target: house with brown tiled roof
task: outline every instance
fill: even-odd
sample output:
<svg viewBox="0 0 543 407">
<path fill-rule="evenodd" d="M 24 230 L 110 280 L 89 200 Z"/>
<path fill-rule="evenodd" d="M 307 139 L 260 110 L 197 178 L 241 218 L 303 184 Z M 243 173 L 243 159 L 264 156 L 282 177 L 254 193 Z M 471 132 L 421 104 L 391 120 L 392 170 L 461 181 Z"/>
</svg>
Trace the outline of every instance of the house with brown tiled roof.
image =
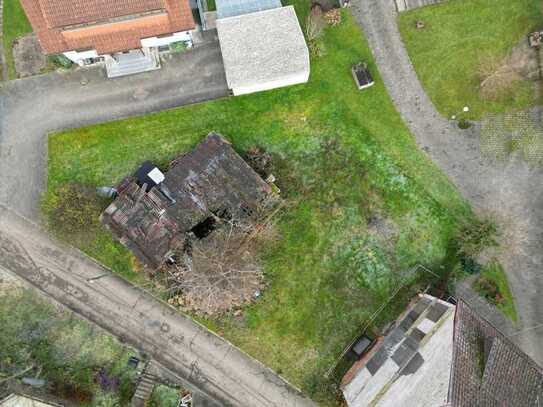
<svg viewBox="0 0 543 407">
<path fill-rule="evenodd" d="M 539 407 L 543 405 L 543 369 L 482 317 L 478 315 L 463 301 L 453 304 L 422 293 L 414 299 L 400 317 L 386 332 L 363 351 L 344 376 L 340 386 L 348 406 L 355 407 L 377 406 L 382 407 L 413 406 L 422 407 Z"/>
<path fill-rule="evenodd" d="M 110 77 L 156 69 L 160 67 L 157 49 L 179 41 L 190 47 L 192 43 L 191 32 L 195 27 L 192 11 L 188 0 L 20 0 L 45 54 L 63 54 L 72 61 L 81 65 L 104 60 Z"/>
</svg>

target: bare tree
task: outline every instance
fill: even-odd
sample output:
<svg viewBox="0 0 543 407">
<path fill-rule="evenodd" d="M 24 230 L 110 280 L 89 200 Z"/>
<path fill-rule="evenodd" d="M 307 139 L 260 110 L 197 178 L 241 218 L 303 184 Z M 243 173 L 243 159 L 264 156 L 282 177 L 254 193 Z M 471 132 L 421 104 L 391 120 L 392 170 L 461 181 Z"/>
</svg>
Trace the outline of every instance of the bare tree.
<svg viewBox="0 0 543 407">
<path fill-rule="evenodd" d="M 266 217 L 255 221 L 255 217 L 237 216 L 227 220 L 221 220 L 221 225 L 208 236 L 202 239 L 193 239 L 184 253 L 178 255 L 180 260 L 176 265 L 164 268 L 168 289 L 173 295 L 173 302 L 184 308 L 210 315 L 222 313 L 242 306 L 249 303 L 256 298 L 264 287 L 262 268 L 258 260 L 258 248 L 266 241 L 272 240 L 276 237 L 272 220 L 279 207 Z"/>
<path fill-rule="evenodd" d="M 482 95 L 485 99 L 492 100 L 496 99 L 510 91 L 514 83 L 522 79 L 515 69 L 511 57 L 506 57 L 502 59 L 499 59 L 495 57 L 485 57 L 481 59 L 479 66 L 479 74 L 481 78 L 480 89 Z"/>
</svg>

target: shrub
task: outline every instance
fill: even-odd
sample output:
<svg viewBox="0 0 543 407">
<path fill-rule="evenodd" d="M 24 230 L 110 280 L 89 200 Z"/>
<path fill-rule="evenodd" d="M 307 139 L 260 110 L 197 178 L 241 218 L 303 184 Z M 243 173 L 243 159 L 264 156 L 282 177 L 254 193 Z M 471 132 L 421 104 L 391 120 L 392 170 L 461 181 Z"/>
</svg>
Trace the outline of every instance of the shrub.
<svg viewBox="0 0 543 407">
<path fill-rule="evenodd" d="M 94 188 L 72 182 L 59 187 L 54 196 L 49 196 L 44 205 L 45 213 L 50 227 L 57 235 L 64 236 L 68 235 L 73 236 L 94 236 L 97 231 L 100 227 L 99 216 L 105 207 L 106 202 L 97 196 Z"/>
<path fill-rule="evenodd" d="M 475 286 L 478 292 L 482 294 L 487 300 L 495 305 L 499 304 L 503 301 L 503 297 L 500 292 L 499 288 L 496 282 L 485 276 L 481 276 L 475 281 Z"/>
<path fill-rule="evenodd" d="M 470 128 L 471 126 L 471 122 L 468 120 L 463 118 L 458 121 L 458 126 L 459 128 L 464 130 Z"/>
<path fill-rule="evenodd" d="M 49 57 L 50 62 L 57 67 L 64 68 L 68 69 L 72 67 L 73 63 L 72 61 L 65 56 L 61 54 L 56 54 L 58 55 L 53 55 Z"/>
<path fill-rule="evenodd" d="M 459 257 L 470 258 L 476 258 L 485 248 L 492 247 L 497 245 L 496 237 L 497 233 L 497 228 L 495 223 L 489 219 L 465 218 L 460 222 L 456 236 Z"/>
<path fill-rule="evenodd" d="M 467 257 L 463 257 L 460 259 L 460 263 L 464 272 L 471 275 L 471 274 L 475 274 L 480 272 L 482 268 L 480 264 L 476 262 L 473 258 Z"/>
<path fill-rule="evenodd" d="M 178 41 L 170 44 L 169 45 L 169 49 L 171 53 L 176 53 L 174 54 L 182 53 L 186 51 L 188 47 L 186 43 L 183 41 Z"/>
<path fill-rule="evenodd" d="M 177 407 L 179 401 L 180 395 L 179 390 L 163 385 L 157 385 L 154 389 L 148 404 L 149 407 Z"/>
</svg>

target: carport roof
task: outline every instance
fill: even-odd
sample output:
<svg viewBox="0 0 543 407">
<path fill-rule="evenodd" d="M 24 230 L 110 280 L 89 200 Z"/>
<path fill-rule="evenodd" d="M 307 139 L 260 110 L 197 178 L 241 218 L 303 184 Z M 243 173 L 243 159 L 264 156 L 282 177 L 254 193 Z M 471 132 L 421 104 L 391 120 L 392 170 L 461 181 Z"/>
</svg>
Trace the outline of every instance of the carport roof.
<svg viewBox="0 0 543 407">
<path fill-rule="evenodd" d="M 224 63 L 227 81 L 230 89 L 264 83 L 280 81 L 284 78 L 305 72 L 309 72 L 309 52 L 293 6 L 287 6 L 238 16 L 225 18 L 217 20 L 217 30 Z"/>
<path fill-rule="evenodd" d="M 242 15 L 275 8 L 280 8 L 282 5 L 280 0 L 216 0 L 217 15 L 218 19 Z"/>
</svg>

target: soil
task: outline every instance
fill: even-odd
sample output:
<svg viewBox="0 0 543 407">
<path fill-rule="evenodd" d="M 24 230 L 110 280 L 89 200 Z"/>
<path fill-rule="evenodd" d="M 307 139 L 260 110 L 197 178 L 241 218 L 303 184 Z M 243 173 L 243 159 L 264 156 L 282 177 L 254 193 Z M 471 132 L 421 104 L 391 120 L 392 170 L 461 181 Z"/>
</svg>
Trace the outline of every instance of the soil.
<svg viewBox="0 0 543 407">
<path fill-rule="evenodd" d="M 540 57 L 541 49 L 538 49 L 530 47 L 526 38 L 522 38 L 520 42 L 516 45 L 511 54 L 511 68 L 524 79 L 534 81 L 541 79 L 540 64 Z"/>
<path fill-rule="evenodd" d="M 46 58 L 35 34 L 31 34 L 18 39 L 15 43 L 13 49 L 13 54 L 15 62 L 15 67 L 19 78 L 22 78 L 38 74 L 42 72 L 46 65 Z"/>
</svg>

